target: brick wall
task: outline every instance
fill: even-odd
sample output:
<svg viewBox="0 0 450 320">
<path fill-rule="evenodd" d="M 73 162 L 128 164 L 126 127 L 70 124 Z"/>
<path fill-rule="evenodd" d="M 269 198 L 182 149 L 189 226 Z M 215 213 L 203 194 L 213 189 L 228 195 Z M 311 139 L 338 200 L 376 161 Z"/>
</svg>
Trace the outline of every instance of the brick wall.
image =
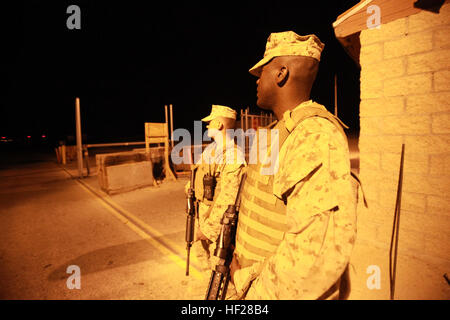
<svg viewBox="0 0 450 320">
<path fill-rule="evenodd" d="M 405 143 L 404 177 L 400 223 L 396 289 L 395 299 L 450 299 L 450 286 L 442 276 L 446 273 L 450 275 L 450 6 L 447 0 L 438 15 L 426 11 L 382 25 L 381 28 L 361 31 L 361 93 L 360 116 L 360 175 L 369 205 L 369 209 L 358 206 L 358 236 L 353 255 L 350 270 L 352 285 L 351 299 L 389 299 L 389 253 L 400 164 L 401 145 Z M 372 265 L 380 266 L 381 289 L 369 289 L 367 285 L 367 268 Z"/>
</svg>

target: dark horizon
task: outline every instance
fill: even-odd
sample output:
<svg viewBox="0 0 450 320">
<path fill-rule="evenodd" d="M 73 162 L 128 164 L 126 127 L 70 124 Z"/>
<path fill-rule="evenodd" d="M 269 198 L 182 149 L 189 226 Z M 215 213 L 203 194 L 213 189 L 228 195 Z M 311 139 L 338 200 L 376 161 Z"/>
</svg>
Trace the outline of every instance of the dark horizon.
<svg viewBox="0 0 450 320">
<path fill-rule="evenodd" d="M 342 0 L 330 3 L 317 1 L 291 4 L 279 3 L 265 6 L 244 2 L 239 5 L 215 4 L 194 6 L 190 4 L 162 5 L 99 2 L 91 3 L 87 1 L 41 3 L 36 1 L 25 2 L 3 12 L 5 21 L 7 57 L 1 65 L 6 75 L 4 97 L 0 103 L 0 136 L 28 136 L 39 137 L 44 133 L 48 140 L 55 141 L 75 133 L 74 98 L 80 96 L 83 133 L 91 142 L 124 140 L 144 135 L 144 122 L 162 122 L 164 118 L 164 105 L 173 104 L 175 128 L 193 129 L 193 120 L 198 120 L 209 113 L 212 104 L 224 104 L 239 110 L 248 107 L 254 112 L 261 112 L 256 106 L 256 79 L 247 70 L 263 57 L 267 36 L 272 32 L 292 30 L 300 34 L 316 34 L 325 44 L 317 79 L 312 91 L 312 99 L 326 106 L 330 111 L 334 112 L 334 74 L 338 74 L 338 116 L 355 132 L 359 132 L 359 69 L 335 38 L 332 25 L 337 16 L 359 1 Z M 66 26 L 67 6 L 77 4 L 81 10 L 81 30 L 69 30 Z"/>
</svg>

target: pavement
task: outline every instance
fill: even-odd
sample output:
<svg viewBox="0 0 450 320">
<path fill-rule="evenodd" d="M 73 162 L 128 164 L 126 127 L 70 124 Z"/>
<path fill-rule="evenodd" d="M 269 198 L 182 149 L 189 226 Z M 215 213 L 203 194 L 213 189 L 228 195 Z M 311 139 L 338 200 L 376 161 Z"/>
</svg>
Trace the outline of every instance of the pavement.
<svg viewBox="0 0 450 320">
<path fill-rule="evenodd" d="M 15 158 L 14 165 L 0 166 L 0 299 L 181 299 L 203 299 L 206 289 L 204 280 L 210 276 L 198 271 L 195 258 L 191 257 L 191 276 L 185 277 L 185 209 L 184 188 L 187 178 L 180 177 L 177 182 L 165 181 L 157 187 L 148 187 L 110 197 L 99 189 L 94 166 L 89 177 L 76 179 L 75 163 L 64 166 L 57 165 L 54 155 L 40 154 L 19 162 Z M 78 266 L 80 273 L 80 288 L 70 288 L 77 284 L 73 271 L 68 266 Z"/>
<path fill-rule="evenodd" d="M 33 152 L 0 153 L 0 299 L 98 299 L 102 300 L 115 299 L 128 300 L 149 299 L 156 300 L 203 299 L 210 274 L 201 273 L 195 257 L 191 254 L 190 277 L 185 276 L 186 253 L 184 236 L 186 220 L 184 186 L 188 180 L 188 176 L 180 176 L 177 181 L 165 181 L 157 185 L 115 195 L 108 195 L 100 190 L 97 178 L 94 157 L 90 159 L 90 175 L 81 179 L 77 178 L 76 162 L 71 162 L 65 166 L 57 164 L 55 155 L 51 153 Z M 353 171 L 358 172 L 359 163 L 357 139 L 350 137 L 349 142 Z M 73 266 L 79 270 L 79 278 L 75 279 L 78 273 L 73 273 Z"/>
</svg>

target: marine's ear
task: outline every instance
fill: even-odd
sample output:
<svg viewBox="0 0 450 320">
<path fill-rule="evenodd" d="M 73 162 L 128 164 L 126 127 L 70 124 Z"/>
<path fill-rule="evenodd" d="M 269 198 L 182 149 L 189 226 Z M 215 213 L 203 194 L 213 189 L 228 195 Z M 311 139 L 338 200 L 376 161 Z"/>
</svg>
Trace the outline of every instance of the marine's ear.
<svg viewBox="0 0 450 320">
<path fill-rule="evenodd" d="M 287 65 L 281 65 L 278 71 L 277 72 L 276 78 L 276 82 L 279 87 L 282 87 L 287 81 L 289 77 L 289 69 Z"/>
<path fill-rule="evenodd" d="M 208 129 L 214 129 L 219 130 L 219 131 L 223 129 L 224 125 L 220 119 L 216 118 L 209 122 L 207 126 Z"/>
</svg>

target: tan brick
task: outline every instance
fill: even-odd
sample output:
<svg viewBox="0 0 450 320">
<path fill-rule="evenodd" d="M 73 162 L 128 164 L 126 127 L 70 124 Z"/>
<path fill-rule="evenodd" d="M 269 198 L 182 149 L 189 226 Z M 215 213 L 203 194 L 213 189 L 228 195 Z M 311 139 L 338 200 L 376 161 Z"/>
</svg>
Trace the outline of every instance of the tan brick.
<svg viewBox="0 0 450 320">
<path fill-rule="evenodd" d="M 402 154 L 398 152 L 396 153 L 383 152 L 385 153 L 381 153 L 381 167 L 383 171 L 393 171 L 398 172 L 400 163 L 401 155 Z"/>
<path fill-rule="evenodd" d="M 399 253 L 400 254 L 410 253 L 416 251 L 420 251 L 424 249 L 424 236 L 421 232 L 417 232 L 417 229 L 411 229 L 411 224 L 407 220 L 407 224 L 403 223 L 404 217 L 408 220 L 412 217 L 410 216 L 417 214 L 407 211 L 402 205 L 400 214 L 399 237 L 398 243 Z M 379 243 L 383 243 L 387 247 L 389 247 L 391 242 L 393 229 L 395 206 L 395 198 L 396 194 L 394 191 L 394 205 L 387 209 L 380 209 L 380 212 L 385 211 L 385 216 L 384 221 L 377 226 L 376 231 L 377 238 L 376 239 Z M 415 224 L 413 228 L 418 228 Z"/>
<path fill-rule="evenodd" d="M 408 35 L 403 37 L 399 39 L 394 40 L 385 42 L 384 47 L 384 58 L 389 59 L 431 50 L 433 48 L 432 33 L 428 32 L 423 32 L 418 34 Z"/>
<path fill-rule="evenodd" d="M 422 234 L 429 235 L 443 233 L 448 233 L 450 220 L 450 217 L 440 215 L 436 214 L 426 214 L 414 213 L 406 210 L 402 210 L 400 216 L 400 228 L 409 230 L 413 231 L 417 231 L 417 234 Z"/>
<path fill-rule="evenodd" d="M 428 115 L 412 115 L 406 116 L 389 116 L 384 118 L 382 124 L 381 123 L 383 134 L 410 134 L 412 133 L 417 134 L 426 134 L 431 132 L 431 117 Z"/>
<path fill-rule="evenodd" d="M 424 10 L 416 14 L 414 14 L 408 17 L 409 20 L 408 25 L 408 32 L 412 33 L 438 27 L 449 24 L 450 20 L 450 4 L 446 2 L 441 8 L 439 14 L 432 13 Z"/>
<path fill-rule="evenodd" d="M 407 73 L 412 74 L 425 72 L 436 71 L 446 69 L 450 66 L 450 49 L 443 49 L 439 50 L 435 50 L 428 52 L 410 56 L 407 57 Z"/>
<path fill-rule="evenodd" d="M 399 252 L 397 264 L 396 289 L 394 299 L 397 300 L 448 300 L 449 294 L 449 287 L 442 275 L 448 270 L 448 260 L 437 258 L 429 255 L 425 255 L 420 252 L 416 251 L 412 254 L 408 252 L 404 252 L 399 243 Z M 435 265 L 430 261 L 440 261 L 440 264 Z M 390 269 L 386 269 L 388 275 Z M 421 238 L 417 241 L 423 241 Z M 387 289 L 389 290 L 389 284 Z"/>
<path fill-rule="evenodd" d="M 366 151 L 362 157 L 360 154 L 360 170 L 367 170 L 372 171 L 381 169 L 380 162 L 380 153 L 366 153 Z"/>
<path fill-rule="evenodd" d="M 377 236 L 376 240 L 380 243 L 383 243 L 385 247 L 389 247 L 391 239 L 393 222 L 393 218 L 394 210 L 392 209 L 384 209 L 388 214 L 388 215 L 383 223 L 378 225 L 377 230 Z"/>
<path fill-rule="evenodd" d="M 382 121 L 383 120 L 378 117 L 361 117 L 360 120 L 360 130 L 361 134 L 368 135 L 378 135 L 381 131 L 381 125 Z"/>
<path fill-rule="evenodd" d="M 442 175 L 446 176 L 450 176 L 450 153 L 444 153 L 442 154 L 430 155 L 430 174 Z M 447 177 L 447 179 L 450 179 L 450 177 Z M 450 212 L 450 208 L 449 206 L 449 210 Z"/>
<path fill-rule="evenodd" d="M 402 192 L 401 205 L 401 207 L 405 209 L 406 210 L 418 213 L 424 213 L 426 212 L 427 204 L 427 196 L 423 194 L 406 192 Z"/>
<path fill-rule="evenodd" d="M 406 112 L 416 114 L 428 114 L 432 113 L 450 111 L 450 92 L 444 92 L 440 93 L 432 93 L 421 95 L 417 95 L 411 96 L 406 98 Z"/>
<path fill-rule="evenodd" d="M 426 254 L 441 258 L 446 259 L 450 262 L 450 235 L 447 233 L 442 233 L 441 232 L 434 234 L 424 234 L 424 243 L 425 245 L 424 250 L 424 254 Z M 450 230 L 450 224 L 447 224 L 447 230 Z"/>
<path fill-rule="evenodd" d="M 401 18 L 386 24 L 382 24 L 379 29 L 373 28 L 375 29 L 368 29 L 361 31 L 360 38 L 361 46 L 365 46 L 376 42 L 383 41 L 400 37 L 404 36 L 406 33 L 406 18 Z"/>
<path fill-rule="evenodd" d="M 405 136 L 405 151 L 408 153 L 413 153 L 436 154 L 440 154 L 448 150 L 450 143 L 450 135 L 418 135 L 416 136 L 413 135 L 409 136 Z"/>
<path fill-rule="evenodd" d="M 407 174 L 411 173 L 426 174 L 429 172 L 429 158 L 427 154 L 419 153 L 415 153 L 405 152 L 404 165 L 404 173 Z"/>
<path fill-rule="evenodd" d="M 367 99 L 361 100 L 360 105 L 360 117 L 371 116 L 399 115 L 404 113 L 404 97 L 389 97 L 391 98 Z"/>
<path fill-rule="evenodd" d="M 440 49 L 449 48 L 450 46 L 450 36 L 449 38 L 450 32 L 450 26 L 447 26 L 434 30 L 434 39 L 433 37 L 434 44 L 434 48 L 436 49 Z"/>
<path fill-rule="evenodd" d="M 402 227 L 401 222 L 402 224 L 402 217 L 411 213 L 404 211 L 400 219 L 400 226 L 398 238 L 398 251 L 399 255 L 405 254 L 409 254 L 422 253 L 425 248 L 425 237 L 422 233 L 407 229 Z M 392 235 L 392 229 L 391 232 Z"/>
<path fill-rule="evenodd" d="M 405 152 L 404 167 L 404 173 L 413 173 L 428 174 L 428 158 L 429 158 L 427 154 L 419 153 L 414 154 L 409 152 Z M 400 153 L 382 153 L 381 158 L 381 164 L 382 170 L 387 171 L 399 172 L 401 155 Z"/>
<path fill-rule="evenodd" d="M 361 69 L 361 79 L 365 79 L 368 78 L 373 80 L 378 81 L 390 78 L 397 77 L 401 76 L 405 74 L 406 66 L 406 58 L 400 58 L 385 60 L 376 63 L 363 65 Z"/>
<path fill-rule="evenodd" d="M 385 96 L 394 96 L 414 94 L 421 94 L 426 93 L 431 91 L 431 72 L 426 74 L 422 74 L 402 77 L 393 79 L 389 79 L 384 81 L 384 92 Z"/>
<path fill-rule="evenodd" d="M 401 209 L 417 213 L 425 213 L 427 206 L 427 195 L 418 193 L 414 193 L 402 191 L 401 198 Z M 380 195 L 380 205 L 388 210 L 388 212 L 394 212 L 396 204 L 397 198 L 397 189 L 391 189 L 383 188 L 379 191 Z"/>
<path fill-rule="evenodd" d="M 383 189 L 396 189 L 398 185 L 398 172 L 381 171 L 377 173 L 377 180 L 379 184 L 379 187 Z"/>
<path fill-rule="evenodd" d="M 363 66 L 378 62 L 382 60 L 383 58 L 383 44 L 381 43 L 377 43 L 375 44 L 361 46 L 360 57 L 360 62 L 361 66 Z"/>
<path fill-rule="evenodd" d="M 395 189 L 383 187 L 380 186 L 380 206 L 381 206 L 387 210 L 387 212 L 395 211 L 390 209 L 396 208 L 395 207 L 397 195 L 397 190 Z"/>
<path fill-rule="evenodd" d="M 360 98 L 363 99 L 369 99 L 380 98 L 383 94 L 383 81 L 381 80 L 372 79 L 368 77 L 362 78 L 361 76 L 360 85 Z"/>
<path fill-rule="evenodd" d="M 450 133 L 450 113 L 445 113 L 447 114 L 441 114 L 433 115 L 432 118 L 432 131 L 433 133 L 442 134 Z"/>
<path fill-rule="evenodd" d="M 450 198 L 448 193 L 440 196 L 429 195 L 427 198 L 427 204 L 428 214 L 432 215 L 434 214 L 438 214 L 450 216 Z"/>
<path fill-rule="evenodd" d="M 434 73 L 434 90 L 437 91 L 450 91 L 450 70 L 443 70 Z"/>
<path fill-rule="evenodd" d="M 403 188 L 406 192 L 419 193 L 429 195 L 439 195 L 447 193 L 449 185 L 447 179 L 443 179 L 441 176 L 420 174 L 408 173 L 410 174 L 404 174 L 403 181 Z"/>
<path fill-rule="evenodd" d="M 403 137 L 399 135 L 397 136 L 381 136 L 377 137 L 361 135 L 359 141 L 360 159 L 362 159 L 366 153 L 370 153 L 379 152 L 377 153 L 386 152 L 401 152 L 401 148 L 403 141 Z"/>
<path fill-rule="evenodd" d="M 388 224 L 392 222 L 392 214 L 391 210 L 381 205 L 381 202 L 373 202 L 369 204 L 370 213 L 366 215 L 366 219 L 360 221 L 359 222 L 360 218 L 358 218 L 358 225 L 363 224 L 380 225 Z"/>
</svg>

